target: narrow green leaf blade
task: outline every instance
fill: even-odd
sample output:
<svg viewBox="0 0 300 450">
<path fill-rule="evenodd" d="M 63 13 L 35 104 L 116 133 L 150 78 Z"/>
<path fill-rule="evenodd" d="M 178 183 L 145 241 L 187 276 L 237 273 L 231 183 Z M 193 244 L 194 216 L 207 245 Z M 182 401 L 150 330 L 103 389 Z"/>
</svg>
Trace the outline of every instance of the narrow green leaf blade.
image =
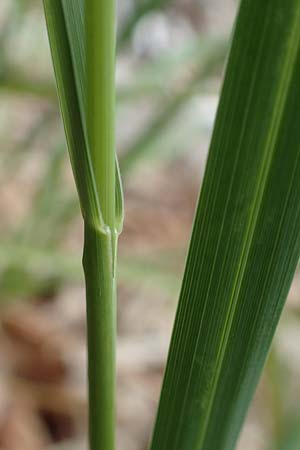
<svg viewBox="0 0 300 450">
<path fill-rule="evenodd" d="M 261 0 L 242 0 L 237 21 L 213 135 L 206 171 L 196 215 L 162 391 L 159 409 L 150 450 L 229 450 L 233 449 L 269 349 L 300 254 L 300 86 L 299 79 L 300 57 L 300 1 Z"/>
</svg>

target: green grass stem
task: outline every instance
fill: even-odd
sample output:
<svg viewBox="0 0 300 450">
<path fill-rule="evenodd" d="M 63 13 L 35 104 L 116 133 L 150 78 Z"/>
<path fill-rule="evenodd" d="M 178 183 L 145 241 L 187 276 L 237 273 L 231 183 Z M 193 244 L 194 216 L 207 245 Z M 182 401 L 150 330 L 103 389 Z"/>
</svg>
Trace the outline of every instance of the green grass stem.
<svg viewBox="0 0 300 450">
<path fill-rule="evenodd" d="M 102 0 L 87 0 L 85 4 L 86 30 L 87 104 L 87 127 L 92 161 L 103 219 L 106 225 L 114 230 L 115 224 L 115 99 L 115 50 L 116 42 L 115 21 L 116 9 L 115 0 L 108 1 Z"/>
<path fill-rule="evenodd" d="M 86 284 L 88 354 L 89 422 L 90 450 L 115 450 L 115 351 L 116 329 L 116 258 L 117 236 L 122 227 L 123 211 L 122 189 L 115 152 L 115 2 L 100 0 L 44 0 L 44 5 L 61 109 L 63 116 L 68 146 L 85 225 L 83 262 Z"/>
<path fill-rule="evenodd" d="M 86 225 L 85 230 L 85 238 L 83 262 L 86 284 L 87 314 L 89 396 L 89 428 L 90 450 L 114 450 L 115 446 L 115 355 L 116 315 L 116 287 L 112 256 L 113 255 L 111 234 L 100 232 Z"/>
<path fill-rule="evenodd" d="M 116 8 L 115 1 L 95 0 L 87 0 L 85 4 L 86 47 L 87 103 L 86 124 L 92 165 L 96 183 L 96 187 L 105 229 L 96 229 L 85 223 L 84 254 L 83 261 L 86 284 L 88 343 L 89 407 L 89 426 L 90 450 L 114 450 L 115 446 L 115 365 L 116 311 L 115 263 L 117 234 L 115 230 L 116 226 L 116 179 L 115 156 L 115 59 L 116 35 L 115 28 Z"/>
</svg>

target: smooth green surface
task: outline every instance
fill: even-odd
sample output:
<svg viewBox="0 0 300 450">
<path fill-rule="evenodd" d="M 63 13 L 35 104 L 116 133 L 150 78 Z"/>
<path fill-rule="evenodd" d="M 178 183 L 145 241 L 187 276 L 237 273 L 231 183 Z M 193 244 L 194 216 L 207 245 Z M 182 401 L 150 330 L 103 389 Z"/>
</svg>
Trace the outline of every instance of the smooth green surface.
<svg viewBox="0 0 300 450">
<path fill-rule="evenodd" d="M 88 143 L 86 125 L 87 96 L 85 63 L 86 55 L 84 44 L 85 40 L 84 19 L 84 0 L 75 0 L 71 2 L 64 0 L 44 0 L 45 13 L 57 87 L 59 99 L 68 145 L 69 152 L 82 210 L 85 220 L 100 228 L 105 225 L 102 215 L 102 211 L 97 193 L 97 185 L 95 177 L 91 154 Z M 116 182 L 116 218 L 120 219 L 115 222 L 116 229 L 121 231 L 123 219 L 123 199 L 122 186 L 116 161 L 116 172 L 118 176 Z"/>
<path fill-rule="evenodd" d="M 123 197 L 119 171 L 115 153 L 114 131 L 115 123 L 115 6 L 113 2 L 89 1 L 44 0 L 45 11 L 59 97 L 73 170 L 76 182 L 85 224 L 83 263 L 86 283 L 88 352 L 89 404 L 89 430 L 90 450 L 115 450 L 115 351 L 116 329 L 116 265 L 117 237 L 122 228 L 123 214 Z"/>
<path fill-rule="evenodd" d="M 87 79 L 85 66 L 86 58 L 86 51 L 84 43 L 86 40 L 85 34 L 84 0 L 72 0 L 72 2 L 65 0 L 61 0 L 64 14 L 65 25 L 70 48 L 70 55 L 74 71 L 74 75 L 77 91 L 79 105 L 85 135 L 87 141 L 87 123 L 86 119 L 87 113 Z M 120 233 L 122 229 L 124 216 L 123 194 L 118 161 L 115 155 L 115 197 L 115 215 L 114 228 Z M 97 152 L 93 149 L 95 165 L 97 163 Z M 114 128 L 114 124 L 110 123 L 110 133 L 112 133 Z M 99 119 L 99 131 L 101 131 L 103 124 Z M 113 102 L 114 94 L 110 93 L 110 100 Z M 103 151 L 107 152 L 107 147 L 101 147 Z M 114 142 L 114 137 L 111 135 L 111 142 Z M 99 165 L 102 163 L 100 157 Z M 102 152 L 98 150 L 98 155 Z M 111 179 L 108 177 L 109 184 Z M 111 83 L 109 88 L 112 89 Z M 108 188 L 111 190 L 112 186 Z"/>
<path fill-rule="evenodd" d="M 91 159 L 85 135 L 85 126 L 80 107 L 80 94 L 76 87 L 76 80 L 71 55 L 71 50 L 66 27 L 61 0 L 44 0 L 45 13 L 56 81 L 60 106 L 63 118 L 68 147 L 74 175 L 79 195 L 82 212 L 85 220 L 100 228 L 104 225 L 102 214 L 97 193 L 97 188 L 91 163 Z"/>
<path fill-rule="evenodd" d="M 299 257 L 300 249 L 300 95 L 299 71 L 300 65 L 300 1 L 261 0 L 242 0 L 237 20 L 208 159 L 204 181 L 197 210 L 163 386 L 159 409 L 150 450 L 229 450 L 233 449 L 268 352 Z"/>
<path fill-rule="evenodd" d="M 104 220 L 111 230 L 115 228 L 115 214 L 115 66 L 116 28 L 115 24 L 116 16 L 116 9 L 115 0 L 85 0 L 86 50 L 87 85 L 87 128 L 96 183 Z"/>
<path fill-rule="evenodd" d="M 115 450 L 115 352 L 116 330 L 116 287 L 114 269 L 114 263 L 112 259 L 113 249 L 113 243 L 110 233 L 105 234 L 85 225 L 85 240 L 83 262 L 86 283 L 88 346 L 89 353 L 88 362 L 89 388 L 89 430 L 90 450 L 97 450 L 104 449 Z"/>
<path fill-rule="evenodd" d="M 85 40 L 86 58 L 84 62 L 86 69 L 86 85 L 84 89 L 87 93 L 86 126 L 92 164 L 99 201 L 105 226 L 105 233 L 85 225 L 85 241 L 83 261 L 86 284 L 88 338 L 89 410 L 89 432 L 90 450 L 115 450 L 115 428 L 116 414 L 115 395 L 116 373 L 115 365 L 116 353 L 116 286 L 115 279 L 117 235 L 115 231 L 116 195 L 115 143 L 115 24 L 116 8 L 114 0 L 85 0 Z"/>
</svg>

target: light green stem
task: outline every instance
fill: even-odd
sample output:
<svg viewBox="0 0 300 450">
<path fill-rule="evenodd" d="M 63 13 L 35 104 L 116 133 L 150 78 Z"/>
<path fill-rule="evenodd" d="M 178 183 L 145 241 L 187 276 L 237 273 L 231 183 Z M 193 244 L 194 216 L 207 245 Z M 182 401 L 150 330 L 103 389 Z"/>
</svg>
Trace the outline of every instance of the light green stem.
<svg viewBox="0 0 300 450">
<path fill-rule="evenodd" d="M 89 417 L 90 450 L 115 450 L 115 351 L 116 329 L 116 293 L 115 282 L 117 231 L 121 232 L 123 213 L 123 205 L 121 183 L 116 169 L 115 152 L 115 39 L 115 0 L 44 0 L 45 9 L 58 89 L 69 149 L 85 223 L 85 239 L 83 261 L 86 283 L 88 349 Z M 82 20 L 84 6 L 85 28 Z"/>
<path fill-rule="evenodd" d="M 89 399 L 89 424 L 90 450 L 115 450 L 115 351 L 116 329 L 116 290 L 115 283 L 116 237 L 116 199 L 115 142 L 115 60 L 116 32 L 115 28 L 116 12 L 115 0 L 85 0 L 87 97 L 87 131 L 94 177 L 102 216 L 99 230 L 85 224 L 85 244 L 83 261 L 86 281 L 88 349 Z"/>
<path fill-rule="evenodd" d="M 87 126 L 92 162 L 98 193 L 101 210 L 105 224 L 113 230 L 115 226 L 115 65 L 116 29 L 115 25 L 116 9 L 115 0 L 86 0 L 85 5 L 86 24 L 87 84 Z"/>
<path fill-rule="evenodd" d="M 116 329 L 116 285 L 113 271 L 114 263 L 112 259 L 114 243 L 110 233 L 102 233 L 85 224 L 85 240 L 83 262 L 86 284 L 87 314 L 88 356 L 89 404 L 89 426 L 90 450 L 115 450 L 115 351 Z"/>
</svg>

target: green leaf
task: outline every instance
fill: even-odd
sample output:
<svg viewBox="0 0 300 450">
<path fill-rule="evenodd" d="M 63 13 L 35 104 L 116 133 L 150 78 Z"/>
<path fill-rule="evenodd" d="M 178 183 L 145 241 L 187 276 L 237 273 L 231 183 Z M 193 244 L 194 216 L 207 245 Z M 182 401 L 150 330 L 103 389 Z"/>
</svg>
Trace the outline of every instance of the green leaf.
<svg viewBox="0 0 300 450">
<path fill-rule="evenodd" d="M 60 0 L 44 0 L 44 6 L 53 63 L 56 79 L 59 100 L 64 123 L 68 146 L 75 179 L 80 199 L 84 219 L 99 228 L 105 227 L 95 174 L 88 142 L 86 119 L 87 104 L 85 63 L 86 55 L 85 49 L 84 0 L 74 0 L 70 1 Z M 123 199 L 122 185 L 118 168 L 118 163 L 116 158 L 116 172 L 117 176 L 116 183 L 116 229 L 121 231 L 123 216 Z"/>
<path fill-rule="evenodd" d="M 299 77 L 300 57 L 300 1 L 261 0 L 242 0 L 237 20 L 202 188 L 196 215 L 162 391 L 158 414 L 150 450 L 229 450 L 233 448 L 265 361 L 290 285 L 300 254 L 300 89 Z"/>
<path fill-rule="evenodd" d="M 61 0 L 44 0 L 44 5 L 53 62 L 61 111 L 63 118 L 68 146 L 75 179 L 80 199 L 82 212 L 85 219 L 99 227 L 103 227 L 103 220 L 98 198 L 89 152 L 87 148 L 82 118 L 80 110 L 80 103 L 78 97 L 72 63 L 71 54 L 63 12 L 61 2 Z"/>
</svg>

